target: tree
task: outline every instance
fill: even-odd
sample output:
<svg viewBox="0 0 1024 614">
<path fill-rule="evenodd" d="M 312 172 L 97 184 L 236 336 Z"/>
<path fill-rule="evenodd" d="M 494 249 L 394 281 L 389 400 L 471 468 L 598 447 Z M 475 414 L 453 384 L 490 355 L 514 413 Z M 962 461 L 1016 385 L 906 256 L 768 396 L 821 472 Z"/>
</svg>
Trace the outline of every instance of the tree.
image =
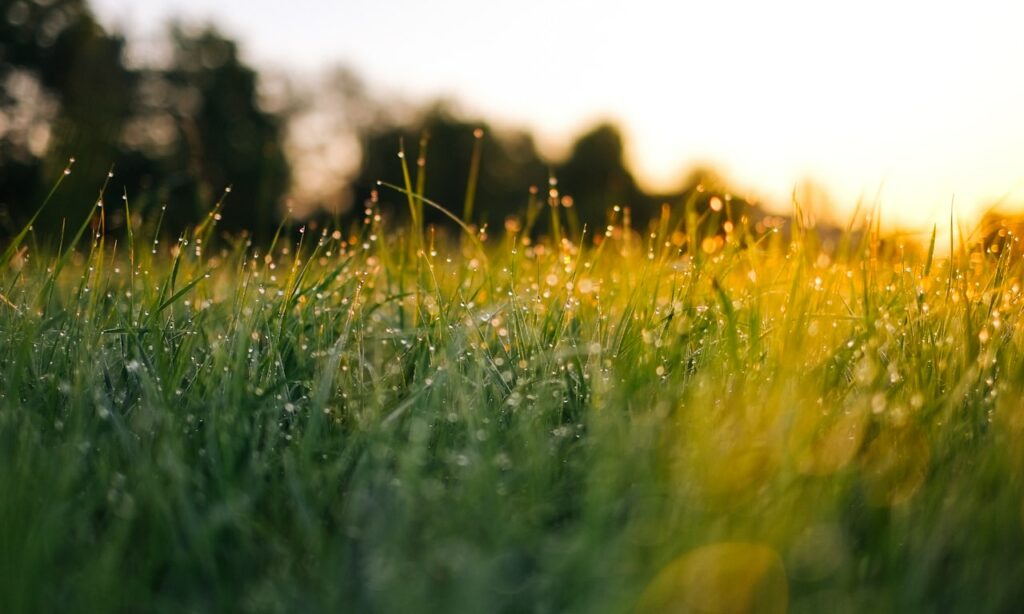
<svg viewBox="0 0 1024 614">
<path fill-rule="evenodd" d="M 172 47 L 171 62 L 167 68 L 143 71 L 143 84 L 137 97 L 138 113 L 134 142 L 153 160 L 152 171 L 168 205 L 168 222 L 177 226 L 192 223 L 213 205 L 227 186 L 233 186 L 221 227 L 231 231 L 248 230 L 265 235 L 271 233 L 281 214 L 281 201 L 288 186 L 289 168 L 283 149 L 283 126 L 279 118 L 259 107 L 256 72 L 242 62 L 235 43 L 221 35 L 212 26 L 193 31 L 175 23 L 169 31 Z"/>
<path fill-rule="evenodd" d="M 91 211 L 96 193 L 111 166 L 117 167 L 108 198 L 115 203 L 123 190 L 133 199 L 136 210 L 167 203 L 166 231 L 176 233 L 199 220 L 230 183 L 235 188 L 224 214 L 223 227 L 232 230 L 250 229 L 269 235 L 280 216 L 280 203 L 288 186 L 289 168 L 283 149 L 282 120 L 259 106 L 256 73 L 241 61 L 235 44 L 211 27 L 192 29 L 173 24 L 168 31 L 170 54 L 164 66 L 134 69 L 124 63 L 124 38 L 107 33 L 96 21 L 84 0 L 51 0 L 40 2 L 0 0 L 0 147 L 0 210 L 9 213 L 8 229 L 30 216 L 72 155 L 77 160 L 74 171 L 36 226 L 40 232 L 54 231 L 66 222 L 73 227 Z M 124 222 L 120 207 L 108 208 L 110 228 Z"/>
<path fill-rule="evenodd" d="M 82 200 L 83 188 L 96 186 L 104 178 L 107 168 L 120 153 L 118 138 L 129 110 L 135 76 L 123 65 L 124 39 L 107 34 L 96 21 L 84 0 L 53 0 L 48 2 L 0 1 L 0 99 L 0 184 L 0 201 L 14 218 L 26 218 L 38 206 L 41 193 L 58 175 L 70 155 L 77 158 L 76 172 L 53 204 L 47 218 L 53 222 L 48 227 L 55 228 L 63 218 L 80 219 L 90 210 L 90 196 Z M 45 219 L 38 224 L 45 229 Z"/>
<path fill-rule="evenodd" d="M 633 219 L 642 223 L 651 217 L 653 208 L 649 198 L 638 186 L 624 159 L 624 149 L 622 137 L 618 128 L 611 124 L 605 123 L 596 126 L 579 137 L 575 142 L 567 159 L 555 169 L 560 193 L 570 197 L 581 225 L 586 224 L 591 235 L 607 224 L 608 215 L 616 205 L 632 207 Z"/>
<path fill-rule="evenodd" d="M 537 152 L 532 137 L 523 132 L 498 132 L 484 122 L 459 119 L 442 103 L 427 108 L 411 125 L 370 128 L 361 136 L 362 160 L 359 172 L 352 185 L 357 198 L 367 198 L 379 180 L 401 186 L 404 181 L 398 153 L 400 143 L 404 143 L 406 158 L 413 180 L 419 170 L 418 161 L 423 160 L 425 196 L 439 203 L 457 216 L 462 217 L 477 138 L 480 146 L 479 172 L 471 222 L 502 226 L 507 216 L 521 213 L 527 204 L 531 186 L 546 182 L 548 169 Z M 403 212 L 404 195 L 381 190 L 382 204 L 392 211 Z M 428 206 L 425 216 L 428 223 L 449 224 L 450 220 Z"/>
</svg>

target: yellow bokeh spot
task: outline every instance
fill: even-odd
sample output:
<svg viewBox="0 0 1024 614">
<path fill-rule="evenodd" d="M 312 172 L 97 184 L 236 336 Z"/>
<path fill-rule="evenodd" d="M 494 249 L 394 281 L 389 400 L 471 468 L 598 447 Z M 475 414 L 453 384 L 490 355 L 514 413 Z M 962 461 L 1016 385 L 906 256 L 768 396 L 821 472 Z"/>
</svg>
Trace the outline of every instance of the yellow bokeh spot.
<svg viewBox="0 0 1024 614">
<path fill-rule="evenodd" d="M 761 406 L 738 399 L 721 410 L 698 413 L 688 425 L 684 436 L 670 442 L 677 452 L 674 478 L 678 484 L 695 489 L 695 493 L 705 505 L 717 509 L 733 509 L 748 502 L 759 493 L 777 474 L 784 452 L 784 443 L 779 426 L 781 417 L 777 405 L 770 403 Z"/>
<path fill-rule="evenodd" d="M 863 442 L 870 415 L 867 401 L 854 403 L 834 412 L 823 412 L 815 407 L 801 408 L 794 417 L 788 439 L 788 448 L 799 472 L 805 475 L 823 476 L 832 474 L 846 467 L 855 457 Z"/>
<path fill-rule="evenodd" d="M 930 448 L 924 436 L 913 427 L 885 430 L 873 440 L 862 458 L 862 473 L 868 498 L 874 505 L 898 505 L 907 501 L 915 495 L 926 479 L 930 462 Z"/>
<path fill-rule="evenodd" d="M 781 559 L 772 547 L 755 543 L 730 542 L 709 545 L 698 548 L 678 558 L 662 569 L 642 594 L 636 611 L 642 613 L 696 613 L 715 614 L 762 613 L 766 614 L 786 612 L 788 605 L 788 585 L 785 570 Z"/>
<path fill-rule="evenodd" d="M 704 238 L 701 244 L 701 246 L 704 252 L 710 255 L 716 253 L 724 244 L 724 239 L 718 235 L 717 235 Z"/>
</svg>

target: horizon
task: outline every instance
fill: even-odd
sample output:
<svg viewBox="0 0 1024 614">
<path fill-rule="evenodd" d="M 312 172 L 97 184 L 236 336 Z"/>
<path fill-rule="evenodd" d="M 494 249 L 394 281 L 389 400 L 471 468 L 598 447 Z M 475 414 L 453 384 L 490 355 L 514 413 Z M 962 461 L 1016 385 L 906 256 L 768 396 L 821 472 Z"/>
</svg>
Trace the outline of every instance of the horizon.
<svg viewBox="0 0 1024 614">
<path fill-rule="evenodd" d="M 968 9 L 911 2 L 895 8 L 876 1 L 843 11 L 792 0 L 772 9 L 739 0 L 722 5 L 660 9 L 652 2 L 628 9 L 568 2 L 549 8 L 532 1 L 511 11 L 454 0 L 435 6 L 405 5 L 397 0 L 366 6 L 323 6 L 314 0 L 295 0 L 287 13 L 262 0 L 239 11 L 204 0 L 169 1 L 93 0 L 93 9 L 104 26 L 124 32 L 137 52 L 153 41 L 169 18 L 211 23 L 238 40 L 244 57 L 260 71 L 279 70 L 310 77 L 337 65 L 352 67 L 375 91 L 396 99 L 421 102 L 442 97 L 455 99 L 468 114 L 482 116 L 500 126 L 523 127 L 534 133 L 543 153 L 556 158 L 582 129 L 600 120 L 612 120 L 624 130 L 628 159 L 642 184 L 652 190 L 670 190 L 688 170 L 703 164 L 719 170 L 733 185 L 779 212 L 788 209 L 791 190 L 809 181 L 826 191 L 837 218 L 843 219 L 860 199 L 869 205 L 878 197 L 883 224 L 922 231 L 949 218 L 951 200 L 957 217 L 975 223 L 987 207 L 1000 200 L 1012 212 L 1024 204 L 1024 124 L 1016 117 L 1024 106 L 1024 84 L 1016 76 L 1014 59 L 1024 57 L 1024 42 L 1012 32 L 1024 10 L 990 1 Z M 686 79 L 665 78 L 666 70 L 686 74 Z M 537 30 L 550 31 L 552 36 L 533 38 Z"/>
</svg>

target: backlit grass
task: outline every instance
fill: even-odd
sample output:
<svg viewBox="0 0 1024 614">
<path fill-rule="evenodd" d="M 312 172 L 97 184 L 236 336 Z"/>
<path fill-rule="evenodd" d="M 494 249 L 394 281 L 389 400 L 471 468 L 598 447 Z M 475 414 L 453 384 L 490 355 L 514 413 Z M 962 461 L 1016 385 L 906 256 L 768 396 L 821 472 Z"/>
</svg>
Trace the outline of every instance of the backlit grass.
<svg viewBox="0 0 1024 614">
<path fill-rule="evenodd" d="M 1009 611 L 1024 600 L 1024 396 L 1020 247 L 1009 234 L 998 250 L 959 244 L 940 258 L 942 234 L 921 246 L 881 240 L 868 224 L 825 251 L 813 230 L 758 233 L 741 219 L 717 237 L 698 237 L 693 208 L 667 209 L 660 225 L 640 233 L 624 227 L 621 214 L 592 236 L 553 239 L 526 240 L 522 220 L 491 236 L 475 228 L 443 240 L 422 223 L 424 202 L 410 197 L 415 225 L 388 224 L 372 203 L 354 228 L 285 228 L 271 247 L 216 236 L 218 210 L 179 243 L 156 242 L 158 217 L 139 221 L 129 204 L 108 197 L 85 227 L 68 230 L 60 243 L 24 234 L 4 254 L 0 306 L 0 611 L 139 611 L 625 612 L 632 611 Z M 137 223 L 106 231 L 115 212 Z M 546 205 L 523 219 L 547 221 Z"/>
</svg>

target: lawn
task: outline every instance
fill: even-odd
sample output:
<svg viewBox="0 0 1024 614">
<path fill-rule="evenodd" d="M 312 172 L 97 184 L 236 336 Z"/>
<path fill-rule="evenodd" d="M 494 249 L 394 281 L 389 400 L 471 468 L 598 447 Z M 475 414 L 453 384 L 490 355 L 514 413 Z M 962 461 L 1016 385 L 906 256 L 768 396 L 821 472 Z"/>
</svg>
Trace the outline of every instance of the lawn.
<svg viewBox="0 0 1024 614">
<path fill-rule="evenodd" d="M 361 219 L 340 227 L 286 225 L 266 244 L 218 232 L 219 209 L 177 242 L 161 236 L 159 212 L 135 216 L 129 201 L 106 195 L 86 225 L 46 239 L 29 231 L 9 242 L 0 265 L 0 611 L 311 612 L 1012 611 L 1024 603 L 1024 354 L 1020 245 L 1010 232 L 987 244 L 952 239 L 942 228 L 918 241 L 883 236 L 869 219 L 830 243 L 796 219 L 781 232 L 738 218 L 713 237 L 697 230 L 720 227 L 726 213 L 673 206 L 649 229 L 629 229 L 620 210 L 606 227 L 571 238 L 557 208 L 543 205 L 500 229 L 424 226 L 424 201 L 411 195 L 405 225 L 370 203 Z M 115 213 L 136 223 L 113 228 Z"/>
</svg>

